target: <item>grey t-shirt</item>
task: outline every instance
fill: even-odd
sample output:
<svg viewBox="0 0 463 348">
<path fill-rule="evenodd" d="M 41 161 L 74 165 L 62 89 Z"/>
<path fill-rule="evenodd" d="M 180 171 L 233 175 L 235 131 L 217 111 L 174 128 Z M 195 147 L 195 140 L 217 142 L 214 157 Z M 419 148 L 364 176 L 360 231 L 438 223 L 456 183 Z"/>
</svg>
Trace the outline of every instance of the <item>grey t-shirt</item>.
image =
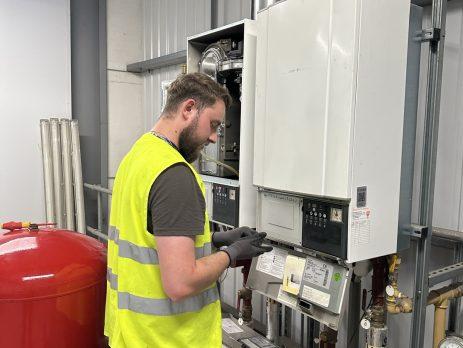
<svg viewBox="0 0 463 348">
<path fill-rule="evenodd" d="M 191 170 L 186 164 L 178 163 L 168 168 L 157 177 L 150 190 L 148 202 L 147 230 L 157 236 L 191 236 L 203 234 L 204 230 L 205 216 L 205 200 L 194 175 Z"/>
</svg>

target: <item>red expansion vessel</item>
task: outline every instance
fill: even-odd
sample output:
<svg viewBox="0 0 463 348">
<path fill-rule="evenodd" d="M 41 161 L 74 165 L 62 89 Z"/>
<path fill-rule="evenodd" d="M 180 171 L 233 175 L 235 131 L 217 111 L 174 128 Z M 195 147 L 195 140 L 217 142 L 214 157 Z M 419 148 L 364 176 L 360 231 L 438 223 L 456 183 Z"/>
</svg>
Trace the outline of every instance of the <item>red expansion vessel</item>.
<svg viewBox="0 0 463 348">
<path fill-rule="evenodd" d="M 106 280 L 106 249 L 103 244 L 94 239 L 76 232 L 54 229 L 27 230 L 23 229 L 0 234 L 0 347 L 11 348 L 52 348 L 56 347 L 71 348 L 105 347 L 103 332 Z"/>
</svg>

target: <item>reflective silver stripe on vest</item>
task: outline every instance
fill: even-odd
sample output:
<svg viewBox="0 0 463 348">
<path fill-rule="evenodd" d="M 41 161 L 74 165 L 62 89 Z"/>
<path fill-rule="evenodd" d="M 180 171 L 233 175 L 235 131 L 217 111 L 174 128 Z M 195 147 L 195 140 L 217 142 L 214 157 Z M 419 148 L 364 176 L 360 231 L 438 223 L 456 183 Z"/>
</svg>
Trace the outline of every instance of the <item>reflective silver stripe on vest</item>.
<svg viewBox="0 0 463 348">
<path fill-rule="evenodd" d="M 112 273 L 111 267 L 110 269 L 109 267 L 107 270 L 107 279 L 110 285 L 110 288 L 114 290 L 117 290 L 118 288 L 118 279 L 116 274 Z"/>
<path fill-rule="evenodd" d="M 179 302 L 174 302 L 169 299 L 153 299 L 140 297 L 124 292 L 118 292 L 118 309 L 127 309 L 139 313 L 152 315 L 165 316 L 173 315 L 198 311 L 204 307 L 218 300 L 219 296 L 217 288 L 215 286 L 195 296 L 191 297 Z"/>
<path fill-rule="evenodd" d="M 109 228 L 108 235 L 109 240 L 111 240 L 115 242 L 117 244 L 119 240 L 119 231 L 114 226 L 110 226 Z"/>
<path fill-rule="evenodd" d="M 111 226 L 110 227 L 108 234 L 109 239 L 114 241 L 119 247 L 119 256 L 121 257 L 128 258 L 143 264 L 152 264 L 156 265 L 159 264 L 159 260 L 157 252 L 154 248 L 148 247 L 144 247 L 138 246 L 130 242 L 123 240 L 119 240 L 119 231 L 115 227 Z M 198 259 L 210 255 L 212 251 L 211 243 L 206 243 L 201 247 L 195 247 L 195 255 L 196 259 Z"/>
<path fill-rule="evenodd" d="M 159 261 L 157 253 L 155 249 L 148 247 L 144 247 L 138 246 L 130 242 L 123 240 L 119 240 L 119 256 L 121 257 L 128 258 L 143 264 L 152 264 L 156 265 L 159 264 Z"/>
</svg>

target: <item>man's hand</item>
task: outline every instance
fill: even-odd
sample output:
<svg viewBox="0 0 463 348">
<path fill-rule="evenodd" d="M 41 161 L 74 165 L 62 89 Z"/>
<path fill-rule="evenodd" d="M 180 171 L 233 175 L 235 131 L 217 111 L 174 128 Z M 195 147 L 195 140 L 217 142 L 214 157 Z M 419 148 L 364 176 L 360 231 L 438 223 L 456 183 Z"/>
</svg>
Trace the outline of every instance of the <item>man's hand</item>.
<svg viewBox="0 0 463 348">
<path fill-rule="evenodd" d="M 212 241 L 213 245 L 217 248 L 224 246 L 228 246 L 235 242 L 241 238 L 256 235 L 257 233 L 256 231 L 246 226 L 245 226 L 234 229 L 222 232 L 217 232 L 213 233 L 212 237 Z"/>
<path fill-rule="evenodd" d="M 252 259 L 252 258 L 270 251 L 274 248 L 270 246 L 263 246 L 262 243 L 266 236 L 266 232 L 261 233 L 256 233 L 252 235 L 241 238 L 227 247 L 222 249 L 221 250 L 227 253 L 230 259 L 230 263 L 229 267 L 235 267 L 237 261 L 240 260 Z"/>
</svg>

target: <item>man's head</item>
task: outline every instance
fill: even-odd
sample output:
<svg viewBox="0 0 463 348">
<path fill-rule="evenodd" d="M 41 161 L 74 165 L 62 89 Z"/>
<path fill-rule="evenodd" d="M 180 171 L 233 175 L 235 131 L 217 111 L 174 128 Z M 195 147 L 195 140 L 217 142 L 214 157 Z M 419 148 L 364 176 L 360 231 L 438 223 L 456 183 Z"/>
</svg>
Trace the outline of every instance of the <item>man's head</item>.
<svg viewBox="0 0 463 348">
<path fill-rule="evenodd" d="M 179 151 L 187 161 L 191 163 L 197 159 L 203 147 L 210 143 L 215 143 L 217 140 L 217 129 L 223 121 L 225 116 L 225 111 L 230 105 L 232 100 L 227 90 L 206 75 L 198 73 L 180 75 L 170 86 L 167 93 L 167 99 L 165 107 L 161 115 L 161 118 L 174 121 L 179 128 L 178 141 Z"/>
</svg>

